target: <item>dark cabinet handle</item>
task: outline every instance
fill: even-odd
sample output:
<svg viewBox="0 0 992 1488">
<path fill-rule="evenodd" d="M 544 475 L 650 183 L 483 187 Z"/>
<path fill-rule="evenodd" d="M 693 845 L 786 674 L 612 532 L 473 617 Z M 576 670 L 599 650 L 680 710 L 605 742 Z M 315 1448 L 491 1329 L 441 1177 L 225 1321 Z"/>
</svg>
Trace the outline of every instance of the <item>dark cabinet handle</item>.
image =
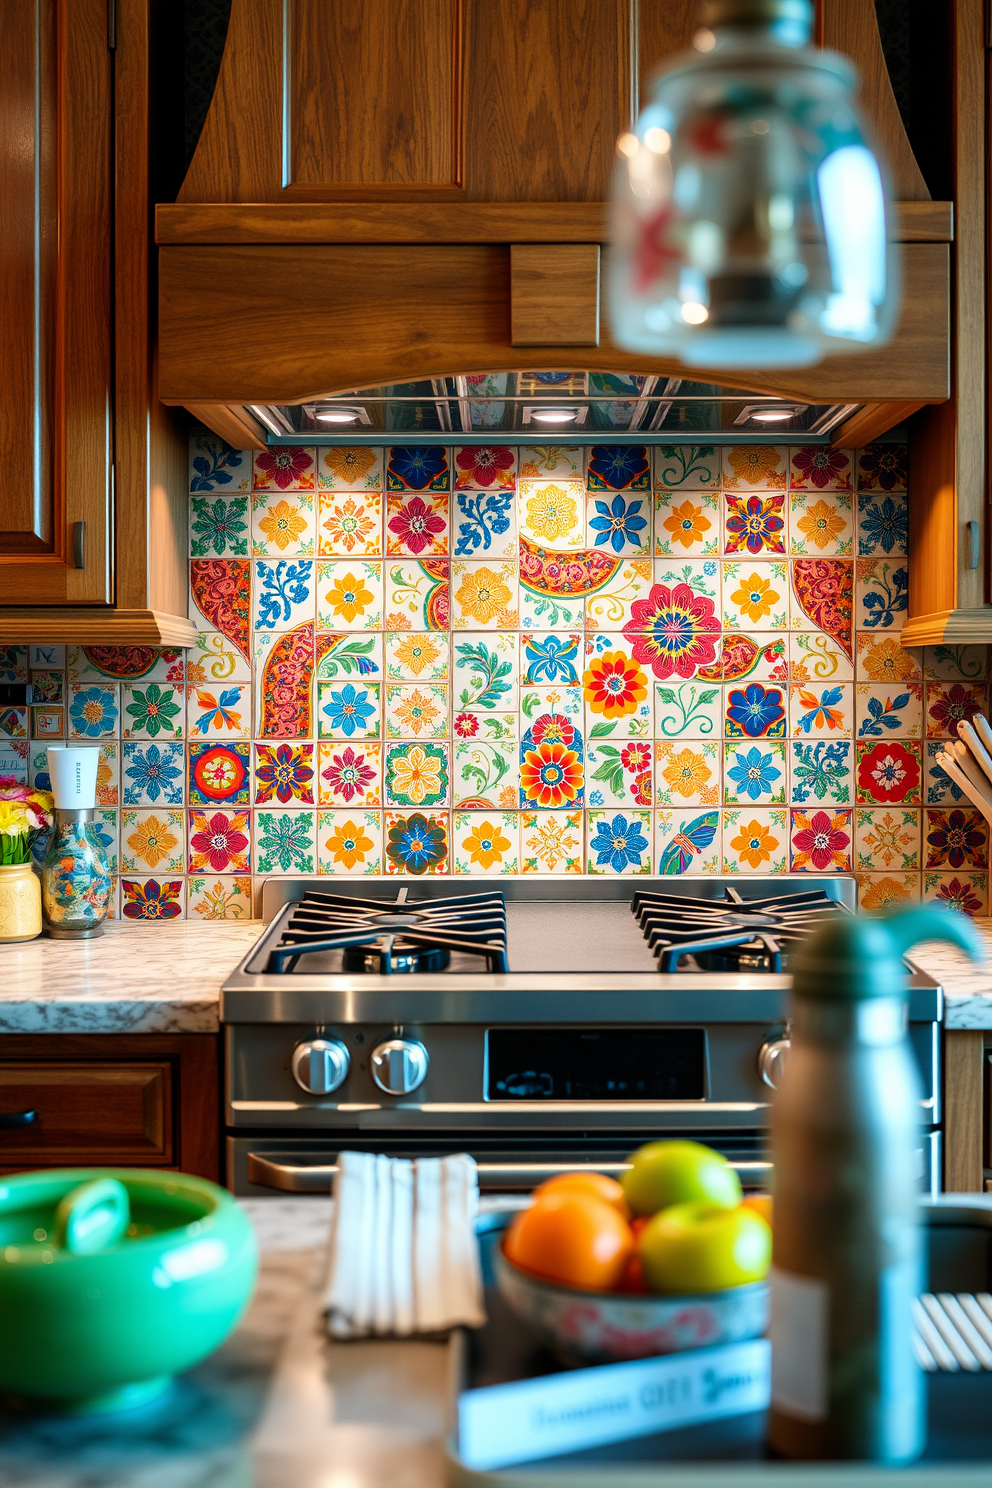
<svg viewBox="0 0 992 1488">
<path fill-rule="evenodd" d="M 33 1110 L 22 1111 L 23 1112 L 0 1113 L 0 1129 L 20 1128 L 37 1122 L 37 1113 Z"/>
<path fill-rule="evenodd" d="M 965 523 L 967 546 L 967 567 L 973 570 L 979 568 L 980 558 L 980 527 L 977 521 L 972 520 Z"/>
<path fill-rule="evenodd" d="M 85 553 L 84 549 L 85 521 L 78 521 L 73 524 L 73 563 L 75 568 L 81 570 L 85 568 Z"/>
</svg>

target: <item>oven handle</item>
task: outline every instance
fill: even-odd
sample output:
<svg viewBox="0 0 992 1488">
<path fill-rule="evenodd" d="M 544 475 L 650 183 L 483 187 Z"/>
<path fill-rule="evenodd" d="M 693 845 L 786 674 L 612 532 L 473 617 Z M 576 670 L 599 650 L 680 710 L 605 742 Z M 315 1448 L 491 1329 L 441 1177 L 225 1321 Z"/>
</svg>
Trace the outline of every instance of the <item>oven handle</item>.
<svg viewBox="0 0 992 1488">
<path fill-rule="evenodd" d="M 630 1163 L 552 1163 L 529 1162 L 507 1163 L 479 1162 L 477 1167 L 480 1190 L 499 1191 L 516 1190 L 529 1191 L 549 1178 L 563 1173 L 593 1171 L 618 1177 L 629 1168 Z M 247 1159 L 247 1178 L 251 1183 L 289 1193 L 304 1194 L 331 1193 L 338 1168 L 336 1164 L 318 1165 L 298 1165 L 269 1158 L 257 1153 L 249 1153 Z M 771 1163 L 759 1161 L 739 1161 L 730 1163 L 743 1178 L 750 1177 L 752 1181 L 763 1181 L 770 1171 Z"/>
</svg>

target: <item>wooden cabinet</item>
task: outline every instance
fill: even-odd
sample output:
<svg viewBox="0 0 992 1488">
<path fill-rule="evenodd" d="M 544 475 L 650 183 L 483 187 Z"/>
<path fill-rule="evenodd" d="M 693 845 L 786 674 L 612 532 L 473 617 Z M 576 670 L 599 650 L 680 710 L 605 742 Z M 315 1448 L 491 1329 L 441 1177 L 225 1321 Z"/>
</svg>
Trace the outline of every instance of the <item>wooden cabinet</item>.
<svg viewBox="0 0 992 1488">
<path fill-rule="evenodd" d="M 0 202 L 0 432 L 4 471 L 0 491 L 0 641 L 192 644 L 193 630 L 186 617 L 186 494 L 184 443 L 180 427 L 154 396 L 150 208 L 148 196 L 148 0 L 21 0 L 0 7 Z M 109 19 L 117 8 L 116 51 Z"/>
<path fill-rule="evenodd" d="M 179 1169 L 218 1181 L 220 1167 L 219 1046 L 215 1035 L 19 1035 L 0 1038 L 0 1173 L 50 1167 L 121 1166 Z"/>
</svg>

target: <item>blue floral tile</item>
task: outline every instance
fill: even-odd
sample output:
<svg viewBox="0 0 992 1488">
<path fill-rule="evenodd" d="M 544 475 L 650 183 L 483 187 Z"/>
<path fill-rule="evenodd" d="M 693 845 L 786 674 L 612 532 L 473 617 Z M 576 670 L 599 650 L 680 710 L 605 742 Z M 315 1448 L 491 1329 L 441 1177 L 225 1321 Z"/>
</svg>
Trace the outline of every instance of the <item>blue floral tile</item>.
<svg viewBox="0 0 992 1488">
<path fill-rule="evenodd" d="M 440 446 L 399 445 L 390 447 L 388 451 L 387 474 L 387 489 L 391 491 L 413 490 L 448 491 L 450 487 L 450 475 L 446 447 Z"/>
<path fill-rule="evenodd" d="M 191 435 L 189 473 L 191 492 L 248 491 L 251 486 L 251 452 L 234 450 L 218 436 L 205 431 Z"/>
<path fill-rule="evenodd" d="M 454 557 L 516 557 L 518 549 L 515 490 L 500 489 L 493 490 L 458 490 L 454 498 L 452 516 L 452 551 Z"/>
<path fill-rule="evenodd" d="M 249 497 L 245 496 L 226 497 L 201 495 L 190 498 L 190 557 L 210 557 L 247 556 L 249 535 L 248 510 Z"/>
<path fill-rule="evenodd" d="M 125 742 L 122 746 L 121 769 L 122 800 L 125 806 L 143 806 L 150 805 L 179 806 L 183 804 L 185 791 L 185 764 L 183 744 L 179 742 Z"/>
<path fill-rule="evenodd" d="M 863 557 L 875 555 L 905 555 L 908 550 L 908 509 L 906 493 L 861 492 L 858 497 L 858 553 Z"/>
<path fill-rule="evenodd" d="M 652 864 L 651 843 L 651 811 L 613 811 L 590 811 L 587 816 L 586 846 L 587 850 L 587 872 L 594 875 L 625 876 L 651 873 Z"/>
<path fill-rule="evenodd" d="M 923 732 L 923 687 L 921 683 L 894 681 L 890 683 L 860 683 L 856 684 L 855 711 L 856 738 L 908 737 L 919 738 Z"/>
<path fill-rule="evenodd" d="M 850 739 L 818 740 L 790 743 L 790 801 L 795 805 L 822 803 L 849 805 L 853 798 L 853 768 L 852 745 Z"/>
<path fill-rule="evenodd" d="M 261 559 L 254 562 L 253 609 L 253 625 L 256 630 L 287 631 L 315 618 L 316 608 L 313 559 L 289 559 L 269 560 Z"/>
<path fill-rule="evenodd" d="M 856 595 L 855 626 L 856 630 L 868 630 L 897 632 L 902 629 L 908 614 L 908 564 L 904 558 L 894 557 L 890 559 L 860 559 L 856 566 Z"/>
<path fill-rule="evenodd" d="M 724 781 L 724 799 L 727 805 L 740 805 L 755 804 L 770 805 L 785 804 L 787 797 L 787 769 L 784 744 L 744 742 L 725 744 Z"/>
<path fill-rule="evenodd" d="M 786 709 L 784 689 L 755 682 L 743 682 L 738 685 L 725 687 L 725 733 L 728 738 L 752 739 L 784 737 L 786 732 Z"/>
<path fill-rule="evenodd" d="M 565 634 L 536 632 L 522 636 L 521 680 L 524 685 L 550 685 L 573 686 L 580 684 L 583 665 L 583 636 L 578 633 Z"/>
<path fill-rule="evenodd" d="M 587 464 L 586 482 L 588 491 L 618 491 L 622 490 L 649 491 L 651 486 L 651 469 L 646 447 L 633 445 L 598 445 L 592 447 Z"/>
<path fill-rule="evenodd" d="M 613 555 L 648 554 L 651 548 L 651 496 L 647 493 L 641 496 L 616 495 L 608 496 L 588 495 L 586 502 L 587 546 Z"/>
<path fill-rule="evenodd" d="M 78 740 L 94 741 L 114 737 L 118 734 L 120 717 L 119 688 L 117 683 L 91 684 L 72 683 L 68 688 L 69 706 L 68 711 L 69 737 Z"/>
</svg>

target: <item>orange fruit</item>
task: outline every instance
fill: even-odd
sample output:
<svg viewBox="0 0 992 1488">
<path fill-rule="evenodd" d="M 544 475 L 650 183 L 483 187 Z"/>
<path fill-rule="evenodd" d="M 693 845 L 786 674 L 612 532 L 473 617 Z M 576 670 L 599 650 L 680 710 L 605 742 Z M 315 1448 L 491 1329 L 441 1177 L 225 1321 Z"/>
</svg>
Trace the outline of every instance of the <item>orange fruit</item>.
<svg viewBox="0 0 992 1488">
<path fill-rule="evenodd" d="M 772 1224 L 773 1200 L 771 1195 L 755 1193 L 746 1195 L 742 1202 L 743 1206 L 754 1211 L 770 1225 Z"/>
<path fill-rule="evenodd" d="M 621 1184 L 616 1180 L 604 1174 L 591 1172 L 568 1172 L 557 1175 L 545 1181 L 534 1192 L 535 1199 L 552 1192 L 564 1191 L 582 1193 L 599 1198 L 612 1205 L 625 1217 L 629 1217 L 629 1211 Z"/>
<path fill-rule="evenodd" d="M 616 1287 L 634 1250 L 634 1239 L 625 1218 L 610 1204 L 594 1195 L 566 1190 L 544 1194 L 528 1209 L 518 1214 L 506 1234 L 503 1251 L 510 1262 L 545 1279 L 584 1290 L 611 1290 Z"/>
</svg>

